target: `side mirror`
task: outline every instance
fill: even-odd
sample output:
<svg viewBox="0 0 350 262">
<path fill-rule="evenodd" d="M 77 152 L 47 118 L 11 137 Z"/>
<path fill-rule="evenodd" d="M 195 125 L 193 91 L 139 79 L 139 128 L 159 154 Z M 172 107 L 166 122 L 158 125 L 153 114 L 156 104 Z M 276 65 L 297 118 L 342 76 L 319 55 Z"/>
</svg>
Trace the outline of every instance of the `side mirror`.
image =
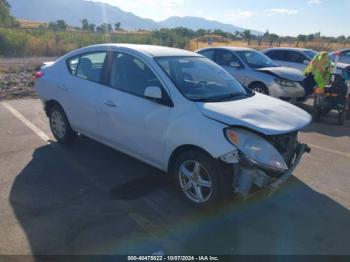
<svg viewBox="0 0 350 262">
<path fill-rule="evenodd" d="M 144 96 L 147 98 L 149 98 L 157 100 L 161 100 L 162 98 L 162 91 L 160 87 L 156 86 L 149 86 L 145 88 Z"/>
<path fill-rule="evenodd" d="M 308 65 L 310 61 L 309 60 L 305 60 L 304 59 L 303 64 Z"/>
<path fill-rule="evenodd" d="M 232 61 L 231 63 L 230 61 L 230 67 L 239 68 L 242 66 L 237 62 Z"/>
</svg>

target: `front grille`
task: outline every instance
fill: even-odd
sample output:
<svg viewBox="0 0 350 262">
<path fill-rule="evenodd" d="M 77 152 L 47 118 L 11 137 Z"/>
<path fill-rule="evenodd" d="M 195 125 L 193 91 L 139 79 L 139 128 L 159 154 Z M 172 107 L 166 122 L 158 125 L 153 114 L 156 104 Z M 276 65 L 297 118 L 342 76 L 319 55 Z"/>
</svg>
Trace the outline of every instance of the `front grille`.
<svg viewBox="0 0 350 262">
<path fill-rule="evenodd" d="M 282 156 L 288 165 L 290 165 L 293 159 L 297 145 L 298 141 L 297 140 L 297 133 L 299 132 L 291 132 L 293 133 L 281 134 L 283 135 L 267 136 L 266 138 L 279 152 Z"/>
</svg>

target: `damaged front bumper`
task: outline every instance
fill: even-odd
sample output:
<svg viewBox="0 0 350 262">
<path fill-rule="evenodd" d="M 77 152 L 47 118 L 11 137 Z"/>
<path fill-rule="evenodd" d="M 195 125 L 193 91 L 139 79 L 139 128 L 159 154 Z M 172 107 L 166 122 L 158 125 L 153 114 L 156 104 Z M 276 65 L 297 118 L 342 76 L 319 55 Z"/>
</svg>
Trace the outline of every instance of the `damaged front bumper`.
<svg viewBox="0 0 350 262">
<path fill-rule="evenodd" d="M 305 144 L 298 143 L 295 149 L 293 159 L 290 164 L 288 170 L 282 173 L 277 173 L 271 170 L 266 169 L 266 167 L 249 161 L 249 160 L 241 158 L 239 162 L 234 165 L 234 169 L 233 190 L 234 192 L 243 196 L 247 196 L 250 192 L 254 184 L 257 188 L 263 188 L 270 187 L 275 189 L 288 180 L 301 160 L 304 153 L 308 153 L 312 150 Z"/>
<path fill-rule="evenodd" d="M 305 144 L 298 144 L 295 155 L 295 158 L 291 165 L 289 169 L 270 185 L 272 188 L 276 188 L 280 186 L 283 183 L 288 180 L 288 179 L 293 173 L 296 167 L 299 163 L 304 153 L 310 153 L 311 151 L 310 147 L 309 147 Z"/>
</svg>

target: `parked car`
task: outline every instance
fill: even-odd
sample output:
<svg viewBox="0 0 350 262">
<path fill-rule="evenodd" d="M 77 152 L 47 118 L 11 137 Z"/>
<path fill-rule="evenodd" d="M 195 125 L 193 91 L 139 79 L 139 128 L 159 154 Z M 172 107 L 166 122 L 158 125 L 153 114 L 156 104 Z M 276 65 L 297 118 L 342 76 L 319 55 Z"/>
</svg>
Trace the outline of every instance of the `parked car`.
<svg viewBox="0 0 350 262">
<path fill-rule="evenodd" d="M 207 57 L 222 67 L 244 85 L 257 92 L 287 101 L 294 102 L 300 102 L 305 100 L 305 92 L 303 85 L 304 75 L 298 70 L 285 67 L 280 67 L 269 58 L 262 53 L 253 49 L 236 47 L 217 47 L 213 48 L 208 48 L 197 50 L 196 52 Z"/>
<path fill-rule="evenodd" d="M 44 106 L 54 137 L 61 143 L 71 143 L 78 133 L 84 135 L 143 161 L 172 175 L 176 184 L 183 196 L 195 206 L 206 206 L 214 203 L 224 194 L 229 191 L 247 195 L 254 183 L 257 187 L 277 186 L 288 178 L 298 164 L 304 152 L 309 150 L 307 146 L 298 142 L 297 135 L 298 131 L 310 123 L 311 116 L 301 109 L 290 104 L 252 91 L 244 87 L 223 69 L 208 59 L 198 54 L 183 50 L 156 46 L 121 44 L 108 44 L 86 47 L 72 52 L 59 59 L 54 63 L 44 66 L 36 75 L 35 88 Z"/>
<path fill-rule="evenodd" d="M 339 58 L 338 62 L 345 64 L 348 66 L 350 65 L 350 49 L 341 49 L 336 51 L 330 53 L 330 55 L 331 59 L 334 63 L 337 52 L 339 54 Z"/>
<path fill-rule="evenodd" d="M 312 59 L 318 52 L 311 49 L 297 48 L 271 48 L 261 51 L 270 58 L 276 63 L 282 66 L 298 69 L 303 72 L 305 72 L 304 71 L 306 67 Z"/>
</svg>

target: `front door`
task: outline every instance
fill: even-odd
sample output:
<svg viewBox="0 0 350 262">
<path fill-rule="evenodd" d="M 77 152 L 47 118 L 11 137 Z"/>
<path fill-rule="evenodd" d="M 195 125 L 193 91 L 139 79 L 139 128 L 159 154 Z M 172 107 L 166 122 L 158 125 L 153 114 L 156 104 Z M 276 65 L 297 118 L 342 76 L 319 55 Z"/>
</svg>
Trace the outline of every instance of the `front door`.
<svg viewBox="0 0 350 262">
<path fill-rule="evenodd" d="M 244 71 L 242 63 L 240 61 L 232 52 L 224 50 L 216 50 L 215 57 L 215 62 L 223 68 L 229 73 L 237 79 L 241 84 L 246 85 L 247 85 L 246 81 L 247 79 L 244 74 L 243 71 Z"/>
<path fill-rule="evenodd" d="M 122 53 L 114 53 L 113 60 L 110 66 L 110 74 L 108 83 L 103 89 L 103 93 L 99 102 L 100 106 L 99 117 L 99 133 L 102 137 L 102 139 L 116 148 L 156 165 L 161 165 L 163 160 L 164 134 L 167 130 L 169 114 L 172 108 L 145 98 L 144 94 L 146 87 L 155 86 L 162 88 L 164 94 L 166 93 L 160 82 L 155 75 L 145 63 L 140 59 L 128 54 Z"/>
</svg>

